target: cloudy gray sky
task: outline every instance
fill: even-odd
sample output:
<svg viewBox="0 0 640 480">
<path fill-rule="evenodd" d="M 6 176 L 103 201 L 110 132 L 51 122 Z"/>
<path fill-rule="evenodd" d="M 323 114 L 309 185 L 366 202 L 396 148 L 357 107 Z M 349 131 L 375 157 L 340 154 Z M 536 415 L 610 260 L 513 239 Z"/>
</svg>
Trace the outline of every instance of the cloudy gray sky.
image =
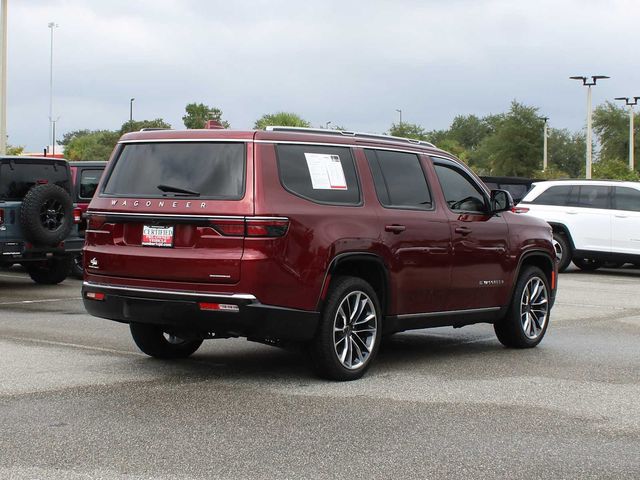
<svg viewBox="0 0 640 480">
<path fill-rule="evenodd" d="M 513 99 L 540 109 L 554 127 L 580 130 L 585 122 L 586 89 L 567 76 L 601 74 L 612 76 L 594 89 L 594 105 L 617 96 L 640 95 L 640 58 L 637 53 L 640 7 L 639 0 L 535 0 L 463 0 L 325 1 L 109 0 L 9 0 L 8 143 L 39 152 L 48 143 L 50 20 L 60 24 L 55 33 L 54 72 L 54 116 L 59 117 L 58 134 L 77 129 L 116 129 L 129 118 L 129 99 L 134 96 L 134 119 L 163 118 L 177 128 L 184 128 L 181 119 L 187 102 L 201 102 L 221 108 L 233 128 L 250 128 L 260 115 L 280 110 L 295 111 L 316 126 L 329 121 L 360 131 L 384 132 L 399 117 L 395 109 L 402 109 L 404 121 L 417 123 L 428 129 L 448 128 L 455 115 L 505 112 Z"/>
</svg>

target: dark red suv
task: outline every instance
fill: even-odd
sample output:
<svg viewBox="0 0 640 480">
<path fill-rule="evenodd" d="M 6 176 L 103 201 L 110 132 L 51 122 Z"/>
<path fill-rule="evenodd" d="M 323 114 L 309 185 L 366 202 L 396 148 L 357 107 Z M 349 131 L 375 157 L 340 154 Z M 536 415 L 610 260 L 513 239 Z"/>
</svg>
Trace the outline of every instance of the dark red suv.
<svg viewBox="0 0 640 480">
<path fill-rule="evenodd" d="M 471 171 L 451 155 L 425 142 L 349 132 L 271 127 L 264 131 L 197 130 L 140 132 L 122 136 L 89 207 L 85 251 L 84 305 L 93 315 L 130 324 L 131 333 L 141 351 L 158 358 L 183 358 L 195 352 L 204 339 L 242 337 L 270 344 L 303 343 L 321 376 L 343 380 L 360 378 L 375 357 L 383 336 L 404 330 L 448 325 L 456 327 L 482 322 L 492 323 L 499 340 L 507 346 L 520 348 L 537 346 L 545 334 L 556 289 L 557 270 L 550 226 L 541 220 L 511 213 L 512 199 L 506 191 L 489 191 Z"/>
</svg>

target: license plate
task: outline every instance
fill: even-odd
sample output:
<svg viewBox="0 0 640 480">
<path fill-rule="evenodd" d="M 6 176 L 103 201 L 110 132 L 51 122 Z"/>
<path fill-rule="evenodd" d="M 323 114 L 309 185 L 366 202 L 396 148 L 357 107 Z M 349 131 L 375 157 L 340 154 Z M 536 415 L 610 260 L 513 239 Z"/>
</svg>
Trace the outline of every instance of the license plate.
<svg viewBox="0 0 640 480">
<path fill-rule="evenodd" d="M 145 246 L 166 247 L 171 248 L 173 245 L 173 226 L 150 226 L 144 225 L 142 235 L 142 245 Z"/>
</svg>

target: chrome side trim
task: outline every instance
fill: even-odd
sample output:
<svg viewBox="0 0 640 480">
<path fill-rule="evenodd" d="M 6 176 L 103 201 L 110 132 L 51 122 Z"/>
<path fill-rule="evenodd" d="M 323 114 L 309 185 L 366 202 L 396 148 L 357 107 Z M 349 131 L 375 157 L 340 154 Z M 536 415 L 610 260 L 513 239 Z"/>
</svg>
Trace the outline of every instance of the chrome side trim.
<svg viewBox="0 0 640 480">
<path fill-rule="evenodd" d="M 486 308 L 482 308 L 461 310 L 446 311 L 423 313 L 407 314 L 397 315 L 398 320 L 405 319 L 416 318 L 421 317 L 426 318 L 430 317 L 443 316 L 456 315 L 463 314 L 486 313 L 498 311 L 502 307 L 490 307 Z"/>
<path fill-rule="evenodd" d="M 190 297 L 197 297 L 218 298 L 244 301 L 248 301 L 251 303 L 259 303 L 256 297 L 250 294 L 225 294 L 219 293 L 215 294 L 190 291 L 159 289 L 149 289 L 136 287 L 122 286 L 118 286 L 96 283 L 88 281 L 83 281 L 83 287 L 95 288 L 107 290 L 113 290 L 137 293 L 167 294 Z"/>
<path fill-rule="evenodd" d="M 198 220 L 208 220 L 212 221 L 221 220 L 244 220 L 267 221 L 286 221 L 290 219 L 287 217 L 238 216 L 212 216 L 204 214 L 200 215 L 178 214 L 173 214 L 155 213 L 151 211 L 147 212 L 128 212 L 106 211 L 87 211 L 88 216 L 94 215 L 107 216 L 122 216 L 138 218 L 147 218 L 151 217 L 155 218 L 159 217 L 164 218 L 187 219 Z"/>
<path fill-rule="evenodd" d="M 216 143 L 228 143 L 232 142 L 239 143 L 250 143 L 254 140 L 245 138 L 244 139 L 230 138 L 221 139 L 219 138 L 162 138 L 160 139 L 143 139 L 129 140 L 119 141 L 118 144 L 141 143 L 179 143 L 183 142 Z"/>
</svg>

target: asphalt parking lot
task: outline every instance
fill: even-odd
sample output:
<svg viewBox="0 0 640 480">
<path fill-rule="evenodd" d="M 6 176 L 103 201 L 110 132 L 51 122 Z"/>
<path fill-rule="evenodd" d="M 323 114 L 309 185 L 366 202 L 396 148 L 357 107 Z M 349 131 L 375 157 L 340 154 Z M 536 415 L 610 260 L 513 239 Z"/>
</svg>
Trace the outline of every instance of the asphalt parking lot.
<svg viewBox="0 0 640 480">
<path fill-rule="evenodd" d="M 460 329 L 442 328 L 398 334 L 389 340 L 366 378 L 352 383 L 330 383 L 314 378 L 302 354 L 238 340 L 209 341 L 189 360 L 167 363 L 148 358 L 135 350 L 127 326 L 87 316 L 80 301 L 79 280 L 69 279 L 59 286 L 37 286 L 20 270 L 0 270 L 0 479 L 125 479 L 366 478 L 600 479 L 640 478 L 640 269 L 624 268 L 587 274 L 573 270 L 561 275 L 559 293 L 547 336 L 538 348 L 524 351 L 507 350 L 498 343 L 490 326 L 480 325 Z"/>
</svg>

